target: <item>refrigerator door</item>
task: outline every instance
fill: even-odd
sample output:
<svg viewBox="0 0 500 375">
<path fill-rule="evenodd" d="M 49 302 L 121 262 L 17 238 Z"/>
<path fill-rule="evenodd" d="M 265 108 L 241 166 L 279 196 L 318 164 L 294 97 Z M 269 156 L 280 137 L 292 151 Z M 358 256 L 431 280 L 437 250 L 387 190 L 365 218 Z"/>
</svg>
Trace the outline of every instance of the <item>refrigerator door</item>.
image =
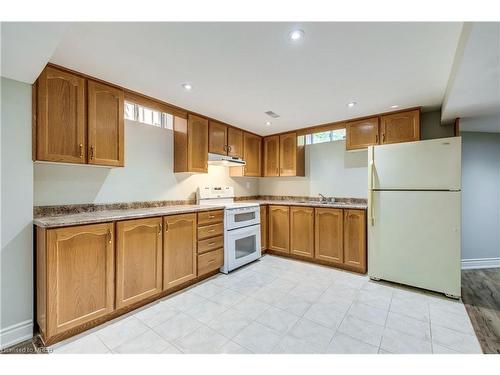
<svg viewBox="0 0 500 375">
<path fill-rule="evenodd" d="M 371 147 L 369 151 L 369 163 L 373 163 L 372 174 L 370 181 L 374 190 L 398 190 L 460 190 L 461 186 L 461 136 L 431 140 L 384 145 Z"/>
<path fill-rule="evenodd" d="M 370 277 L 406 284 L 455 296 L 460 296 L 461 277 L 460 268 L 460 222 L 461 192 L 411 191 L 377 191 L 373 193 L 371 212 L 373 219 L 368 222 L 368 268 Z"/>
</svg>

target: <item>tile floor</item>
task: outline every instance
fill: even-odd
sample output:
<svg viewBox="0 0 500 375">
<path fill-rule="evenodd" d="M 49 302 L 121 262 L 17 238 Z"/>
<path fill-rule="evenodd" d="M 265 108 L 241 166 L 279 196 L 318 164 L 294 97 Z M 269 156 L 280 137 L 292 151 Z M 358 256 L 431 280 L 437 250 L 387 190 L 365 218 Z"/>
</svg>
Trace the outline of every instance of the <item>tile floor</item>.
<svg viewBox="0 0 500 375">
<path fill-rule="evenodd" d="M 265 255 L 262 259 L 228 275 L 219 274 L 205 281 L 76 337 L 51 347 L 55 353 L 310 353 L 481 353 L 481 349 L 463 304 L 440 295 L 391 284 L 370 281 L 368 277 L 312 264 L 269 255 Z"/>
</svg>

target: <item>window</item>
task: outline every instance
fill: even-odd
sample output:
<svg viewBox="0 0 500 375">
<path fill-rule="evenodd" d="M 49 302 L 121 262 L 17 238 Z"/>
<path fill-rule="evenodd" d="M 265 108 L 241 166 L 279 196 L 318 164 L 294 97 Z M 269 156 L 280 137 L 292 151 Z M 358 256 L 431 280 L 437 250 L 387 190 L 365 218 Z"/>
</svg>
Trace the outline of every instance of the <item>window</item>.
<svg viewBox="0 0 500 375">
<path fill-rule="evenodd" d="M 173 129 L 173 115 L 168 113 L 162 112 L 155 110 L 133 103 L 125 102 L 125 119 L 131 120 L 150 125 L 166 129 Z"/>
<path fill-rule="evenodd" d="M 307 134 L 305 137 L 305 143 L 306 145 L 322 143 L 327 142 L 332 142 L 336 141 L 345 140 L 346 136 L 346 131 L 344 127 L 343 129 L 339 129 L 327 131 L 311 134 Z"/>
</svg>

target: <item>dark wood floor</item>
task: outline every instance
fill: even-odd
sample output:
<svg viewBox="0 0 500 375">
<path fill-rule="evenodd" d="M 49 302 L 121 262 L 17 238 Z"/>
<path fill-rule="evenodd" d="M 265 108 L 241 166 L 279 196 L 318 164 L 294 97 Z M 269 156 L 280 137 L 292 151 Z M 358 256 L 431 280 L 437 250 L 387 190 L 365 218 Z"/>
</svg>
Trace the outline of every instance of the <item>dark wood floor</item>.
<svg viewBox="0 0 500 375">
<path fill-rule="evenodd" d="M 500 354 L 500 268 L 489 269 L 467 270 L 462 271 L 462 299 L 467 311 L 481 346 L 484 353 Z"/>
</svg>

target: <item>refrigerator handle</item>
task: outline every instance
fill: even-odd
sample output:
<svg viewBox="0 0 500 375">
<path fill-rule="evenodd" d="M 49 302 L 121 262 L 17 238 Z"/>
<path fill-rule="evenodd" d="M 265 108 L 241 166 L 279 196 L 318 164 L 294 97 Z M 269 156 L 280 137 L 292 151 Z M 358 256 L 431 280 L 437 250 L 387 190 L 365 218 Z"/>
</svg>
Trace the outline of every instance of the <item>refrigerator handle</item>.
<svg viewBox="0 0 500 375">
<path fill-rule="evenodd" d="M 368 178 L 368 216 L 370 221 L 370 225 L 374 227 L 373 206 L 373 189 L 374 167 L 375 169 L 374 160 L 374 147 L 370 145 L 369 151 L 369 155 Z"/>
</svg>

